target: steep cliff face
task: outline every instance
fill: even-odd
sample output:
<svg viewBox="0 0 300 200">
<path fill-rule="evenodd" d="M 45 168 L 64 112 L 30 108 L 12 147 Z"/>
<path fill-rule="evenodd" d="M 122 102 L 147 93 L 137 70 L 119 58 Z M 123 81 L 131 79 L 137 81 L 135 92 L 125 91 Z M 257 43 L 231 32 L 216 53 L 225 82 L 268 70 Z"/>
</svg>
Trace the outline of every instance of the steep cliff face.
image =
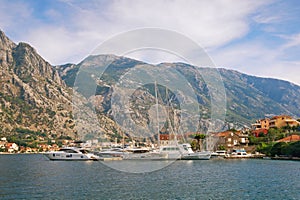
<svg viewBox="0 0 300 200">
<path fill-rule="evenodd" d="M 12 41 L 7 38 L 5 34 L 0 30 L 0 65 L 1 69 L 7 69 L 9 64 L 13 62 L 12 53 L 13 49 L 17 46 Z"/>
<path fill-rule="evenodd" d="M 72 87 L 77 75 L 78 66 L 73 64 L 69 64 L 62 66 L 52 66 L 47 62 L 37 53 L 35 49 L 28 44 L 22 42 L 18 44 L 14 43 L 0 30 L 0 128 L 0 136 L 13 135 L 23 130 L 29 130 L 35 132 L 43 133 L 51 138 L 55 138 L 61 136 L 70 136 L 74 138 L 83 139 L 97 137 L 105 138 L 109 140 L 118 133 L 122 134 L 116 123 L 107 115 L 108 108 L 102 108 L 105 112 L 98 113 L 98 117 L 90 103 L 104 101 L 100 99 L 107 99 L 107 93 L 100 93 L 104 96 L 99 95 L 93 96 L 84 94 L 89 90 L 82 90 L 81 94 L 73 91 Z M 76 102 L 73 105 L 74 98 Z M 61 77 L 65 78 L 64 82 Z"/>
<path fill-rule="evenodd" d="M 71 102 L 70 89 L 64 83 L 55 69 L 39 55 L 30 45 L 23 43 L 15 44 L 0 31 L 0 89 L 0 133 L 13 134 L 16 129 L 27 129 L 48 134 L 60 135 L 64 134 L 69 135 L 74 135 L 74 123 L 71 114 Z"/>
</svg>

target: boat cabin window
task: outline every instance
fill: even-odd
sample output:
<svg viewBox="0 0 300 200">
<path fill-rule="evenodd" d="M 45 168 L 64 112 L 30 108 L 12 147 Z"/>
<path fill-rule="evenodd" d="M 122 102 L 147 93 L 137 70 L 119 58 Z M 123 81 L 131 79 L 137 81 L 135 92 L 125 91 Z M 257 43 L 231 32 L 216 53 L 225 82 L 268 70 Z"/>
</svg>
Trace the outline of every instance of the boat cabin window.
<svg viewBox="0 0 300 200">
<path fill-rule="evenodd" d="M 70 149 L 60 149 L 60 151 L 63 151 L 67 153 L 79 153 L 75 151 L 76 150 Z"/>
<path fill-rule="evenodd" d="M 78 150 L 84 154 L 89 153 L 89 151 L 85 149 L 80 149 L 82 150 Z"/>
<path fill-rule="evenodd" d="M 166 151 L 179 151 L 179 148 L 177 147 L 165 147 L 161 150 Z"/>
</svg>

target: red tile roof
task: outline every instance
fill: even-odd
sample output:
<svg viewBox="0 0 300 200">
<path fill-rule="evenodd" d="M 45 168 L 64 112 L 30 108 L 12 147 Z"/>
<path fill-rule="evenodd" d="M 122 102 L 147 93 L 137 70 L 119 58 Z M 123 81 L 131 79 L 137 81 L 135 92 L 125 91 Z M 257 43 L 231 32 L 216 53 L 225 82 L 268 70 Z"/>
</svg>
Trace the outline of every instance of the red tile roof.
<svg viewBox="0 0 300 200">
<path fill-rule="evenodd" d="M 275 116 L 270 119 L 284 118 L 292 119 L 292 117 L 287 115 L 277 115 L 279 116 Z"/>
<path fill-rule="evenodd" d="M 253 129 L 252 134 L 256 136 L 254 137 L 258 137 L 260 133 L 263 133 L 265 136 L 268 132 L 268 130 L 266 129 L 262 129 L 264 128 L 260 129 L 254 130 Z"/>
<path fill-rule="evenodd" d="M 300 135 L 292 135 L 287 137 L 286 137 L 279 140 L 276 142 L 293 142 L 300 141 Z"/>
<path fill-rule="evenodd" d="M 225 132 L 221 132 L 216 135 L 219 137 L 226 137 L 230 135 L 230 134 L 234 132 L 230 131 L 223 131 Z"/>
</svg>

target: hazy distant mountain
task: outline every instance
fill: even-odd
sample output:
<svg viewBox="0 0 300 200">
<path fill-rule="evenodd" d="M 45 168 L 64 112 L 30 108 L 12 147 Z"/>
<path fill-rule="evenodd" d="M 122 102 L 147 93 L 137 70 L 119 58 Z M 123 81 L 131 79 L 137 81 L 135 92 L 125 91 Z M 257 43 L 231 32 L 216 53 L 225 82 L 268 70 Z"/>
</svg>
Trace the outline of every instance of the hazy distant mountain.
<svg viewBox="0 0 300 200">
<path fill-rule="evenodd" d="M 228 115 L 230 118 L 230 120 L 236 120 L 241 117 L 249 121 L 267 116 L 286 114 L 296 117 L 300 117 L 300 88 L 299 86 L 286 81 L 269 78 L 262 78 L 248 75 L 240 73 L 236 71 L 231 70 L 219 69 L 221 74 L 225 85 L 228 103 Z M 231 112 L 234 114 L 230 117 Z"/>
<path fill-rule="evenodd" d="M 52 66 L 48 63 L 29 45 L 25 43 L 16 44 L 11 41 L 0 30 L 0 134 L 12 134 L 20 128 L 42 132 L 48 134 L 59 135 L 63 134 L 73 136 L 77 132 L 84 135 L 95 134 L 101 134 L 107 137 L 116 137 L 122 132 L 113 120 L 111 106 L 111 99 L 115 85 L 125 73 L 138 66 L 146 67 L 152 65 L 139 61 L 113 55 L 96 55 L 88 57 L 78 64 L 69 64 L 58 66 Z M 231 70 L 218 69 L 224 82 L 227 104 L 226 123 L 223 128 L 249 126 L 254 120 L 267 116 L 283 114 L 288 114 L 294 116 L 300 116 L 300 87 L 287 81 L 251 76 Z M 167 65 L 175 69 L 185 77 L 194 90 L 202 113 L 200 128 L 204 130 L 210 115 L 210 96 L 208 88 L 202 77 L 195 76 L 196 67 L 182 63 L 163 63 L 155 66 L 159 68 Z M 149 110 L 154 103 L 154 88 L 151 84 L 136 92 L 137 97 L 131 101 L 135 102 L 131 109 L 131 117 L 139 124 L 149 124 Z M 81 109 L 80 119 L 87 119 L 78 122 L 76 131 L 72 110 L 72 98 L 76 95 L 80 102 L 74 109 Z M 171 98 L 174 110 L 181 108 L 172 91 L 161 93 L 166 98 Z M 94 111 L 94 106 L 100 128 L 95 125 L 95 119 L 89 114 Z M 197 68 L 203 76 L 209 74 L 209 68 Z M 167 77 L 168 81 L 172 82 L 172 77 Z M 171 117 L 176 118 L 175 111 Z M 82 84 L 79 89 L 76 84 Z M 72 89 L 75 84 L 73 97 Z M 109 62 L 109 67 L 105 66 Z"/>
<path fill-rule="evenodd" d="M 218 70 L 222 78 L 225 87 L 227 104 L 226 122 L 232 123 L 236 126 L 250 125 L 254 120 L 274 115 L 285 114 L 291 115 L 295 117 L 300 116 L 300 87 L 289 82 L 275 79 L 251 76 L 234 71 L 220 68 Z M 109 55 L 101 55 L 97 56 L 91 56 L 87 58 L 78 65 L 66 65 L 62 67 L 62 79 L 71 87 L 74 82 L 74 78 L 79 68 L 85 66 L 88 70 L 84 70 L 91 75 L 96 74 L 95 71 L 103 70 L 103 60 L 111 59 L 113 61 L 109 67 L 109 69 L 101 79 L 105 77 L 102 83 L 98 85 L 98 91 L 103 92 L 99 95 L 106 97 L 111 91 L 111 87 L 118 78 L 132 68 L 145 63 L 128 58 Z M 209 114 L 210 111 L 210 102 L 209 91 L 203 79 L 195 77 L 194 68 L 196 67 L 182 63 L 163 63 L 158 66 L 167 65 L 173 67 L 185 76 L 194 88 L 198 97 L 199 104 L 206 109 Z M 106 98 L 106 101 L 102 101 L 103 111 L 108 112 L 110 108 L 109 106 L 110 98 Z M 198 68 L 202 75 L 209 73 L 209 68 Z M 88 96 L 91 94 L 84 94 Z"/>
</svg>

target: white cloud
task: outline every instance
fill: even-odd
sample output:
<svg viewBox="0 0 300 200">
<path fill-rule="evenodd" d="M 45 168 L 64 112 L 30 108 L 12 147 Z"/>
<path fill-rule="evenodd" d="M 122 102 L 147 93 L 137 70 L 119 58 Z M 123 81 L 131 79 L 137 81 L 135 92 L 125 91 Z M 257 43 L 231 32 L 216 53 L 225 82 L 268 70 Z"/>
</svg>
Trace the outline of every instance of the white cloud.
<svg viewBox="0 0 300 200">
<path fill-rule="evenodd" d="M 227 68 L 234 69 L 247 74 L 264 77 L 269 77 L 281 79 L 290 81 L 300 86 L 300 80 L 299 75 L 294 72 L 299 71 L 300 67 L 300 60 L 292 61 L 288 61 L 284 60 L 286 48 L 281 48 L 286 45 L 279 46 L 275 49 L 264 45 L 264 43 L 260 41 L 249 41 L 244 43 L 232 46 L 222 49 L 218 49 L 217 51 L 213 51 L 209 53 L 212 59 L 213 59 L 217 66 Z"/>
<path fill-rule="evenodd" d="M 54 64 L 58 64 L 69 61 L 74 62 L 78 62 L 78 60 L 66 60 L 70 58 L 77 58 L 81 54 L 86 55 L 99 43 L 115 34 L 132 29 L 143 27 L 157 27 L 176 31 L 188 36 L 206 48 L 215 48 L 230 42 L 245 35 L 249 29 L 249 25 L 246 18 L 258 8 L 266 3 L 265 2 L 249 1 L 231 1 L 227 0 L 211 1 L 198 1 L 194 0 L 186 1 L 181 0 L 171 1 L 134 1 L 121 0 L 117 1 L 91 1 L 87 2 L 75 1 L 62 1 L 67 10 L 63 12 L 50 7 L 43 15 L 51 19 L 46 23 L 39 23 L 27 24 L 28 35 L 21 38 L 35 46 L 38 51 L 48 60 Z M 31 19 L 25 18 L 29 21 L 41 21 L 31 15 Z M 10 16 L 10 14 L 7 10 L 4 14 Z M 9 23 L 14 24 L 11 20 Z M 20 22 L 19 26 L 23 26 Z"/>
<path fill-rule="evenodd" d="M 77 63 L 83 60 L 97 45 L 93 43 L 93 36 L 89 33 L 83 32 L 85 31 L 79 32 L 71 32 L 63 27 L 49 26 L 44 26 L 39 29 L 36 29 L 30 32 L 31 33 L 27 36 L 29 40 L 31 45 L 38 51 L 40 55 L 42 55 L 45 60 L 50 61 L 51 64 L 63 64 L 69 62 Z"/>
<path fill-rule="evenodd" d="M 258 15 L 254 17 L 254 20 L 258 23 L 267 24 L 275 22 L 277 22 L 282 19 L 281 18 L 280 16 L 276 16 L 272 15 L 273 16 L 266 16 Z"/>
<path fill-rule="evenodd" d="M 151 26 L 170 29 L 180 32 L 190 37 L 205 47 L 208 48 L 222 45 L 227 43 L 246 34 L 249 28 L 246 17 L 257 9 L 263 3 L 250 1 L 180 1 L 115 1 L 108 9 L 111 14 L 111 18 L 115 19 L 113 24 L 119 24 L 123 29 L 134 28 L 141 26 Z"/>
<path fill-rule="evenodd" d="M 285 34 L 285 43 L 271 48 L 264 41 L 256 39 L 249 40 L 245 36 L 251 31 L 253 23 L 263 25 L 260 30 L 271 31 L 275 34 L 278 27 L 272 26 L 278 22 L 283 23 L 288 15 L 284 11 L 274 12 L 273 1 L 248 1 L 224 0 L 202 1 L 192 0 L 186 1 L 182 0 L 144 1 L 140 0 L 134 1 L 125 0 L 103 1 L 87 1 L 65 0 L 56 2 L 56 7 L 51 7 L 52 3 L 43 13 L 39 13 L 42 17 L 37 17 L 38 10 L 34 10 L 27 1 L 19 2 L 2 1 L 0 5 L 0 25 L 3 30 L 11 33 L 17 41 L 22 40 L 33 45 L 40 54 L 52 64 L 60 64 L 68 62 L 78 63 L 96 48 L 100 43 L 121 32 L 143 27 L 155 27 L 172 30 L 183 34 L 189 37 L 207 50 L 217 65 L 236 69 L 243 72 L 263 76 L 270 76 L 290 80 L 300 85 L 300 81 L 296 75 L 295 70 L 299 69 L 299 60 L 282 60 L 286 52 L 300 45 L 300 34 Z M 132 56 L 151 61 L 151 55 L 154 63 L 159 62 L 157 58 L 166 57 L 166 61 L 178 60 L 175 56 L 151 52 L 143 55 L 142 52 L 135 52 Z M 282 3 L 274 10 L 281 10 Z"/>
<path fill-rule="evenodd" d="M 10 32 L 12 36 L 13 35 L 17 37 L 16 39 L 21 39 L 22 37 L 22 32 L 26 26 L 31 26 L 36 23 L 37 20 L 32 18 L 32 13 L 33 9 L 28 5 L 25 3 L 16 2 L 8 1 L 5 2 L 1 1 L 0 6 L 0 28 L 5 31 Z"/>
<path fill-rule="evenodd" d="M 287 49 L 288 48 L 300 46 L 300 33 L 299 33 L 297 34 L 296 34 L 288 36 L 280 36 L 284 38 L 288 41 L 288 42 L 282 46 L 283 49 Z"/>
</svg>

